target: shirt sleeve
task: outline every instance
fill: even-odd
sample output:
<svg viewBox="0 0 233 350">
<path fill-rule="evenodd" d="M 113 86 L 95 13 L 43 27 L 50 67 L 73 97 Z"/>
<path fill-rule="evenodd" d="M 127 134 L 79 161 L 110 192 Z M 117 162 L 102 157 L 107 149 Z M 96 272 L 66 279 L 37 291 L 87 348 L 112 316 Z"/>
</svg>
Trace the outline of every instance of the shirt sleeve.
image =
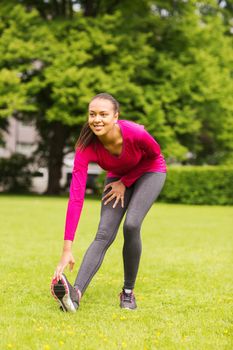
<svg viewBox="0 0 233 350">
<path fill-rule="evenodd" d="M 142 158 L 136 167 L 131 170 L 125 175 L 121 178 L 122 183 L 127 187 L 129 187 L 140 177 L 145 173 L 148 168 L 148 166 L 152 160 L 156 159 L 161 153 L 160 147 L 159 145 L 151 135 L 144 129 L 142 129 L 142 132 L 138 135 L 138 139 L 137 141 L 140 151 L 141 149 L 142 154 Z"/>
<path fill-rule="evenodd" d="M 70 186 L 70 194 L 67 208 L 66 217 L 65 227 L 64 240 L 69 240 L 73 241 L 80 217 L 83 205 L 85 194 L 86 185 L 87 179 L 87 175 L 88 165 L 89 161 L 88 152 L 82 151 L 77 150 L 75 155 L 74 164 L 72 172 L 72 178 Z"/>
</svg>

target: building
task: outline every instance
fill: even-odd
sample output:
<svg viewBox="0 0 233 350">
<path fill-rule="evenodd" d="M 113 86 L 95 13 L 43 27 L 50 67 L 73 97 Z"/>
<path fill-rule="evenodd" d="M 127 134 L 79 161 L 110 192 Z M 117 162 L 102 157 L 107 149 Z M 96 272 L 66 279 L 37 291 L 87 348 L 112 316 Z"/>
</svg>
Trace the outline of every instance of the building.
<svg viewBox="0 0 233 350">
<path fill-rule="evenodd" d="M 3 135 L 5 143 L 5 147 L 0 147 L 0 158 L 6 158 L 10 157 L 14 153 L 19 153 L 23 154 L 28 157 L 36 150 L 38 143 L 40 137 L 33 123 L 27 123 L 19 121 L 12 117 L 9 120 L 9 125 L 8 132 L 4 132 Z M 33 177 L 32 186 L 32 191 L 37 193 L 41 193 L 45 192 L 47 188 L 48 178 L 48 169 L 44 167 L 39 167 L 35 169 L 36 171 L 36 176 Z M 60 185 L 68 189 L 71 178 L 72 171 L 73 165 L 74 153 L 70 153 L 65 156 L 63 165 L 62 170 L 62 176 L 60 181 Z M 103 171 L 97 164 L 91 163 L 88 168 L 87 190 L 92 191 L 95 187 L 95 178 Z"/>
<path fill-rule="evenodd" d="M 5 143 L 5 147 L 0 147 L 0 158 L 6 158 L 10 157 L 14 153 L 20 153 L 25 155 L 29 157 L 36 148 L 39 138 L 39 136 L 36 129 L 32 123 L 23 123 L 11 117 L 9 120 L 9 125 L 8 132 L 4 132 L 3 135 Z"/>
</svg>

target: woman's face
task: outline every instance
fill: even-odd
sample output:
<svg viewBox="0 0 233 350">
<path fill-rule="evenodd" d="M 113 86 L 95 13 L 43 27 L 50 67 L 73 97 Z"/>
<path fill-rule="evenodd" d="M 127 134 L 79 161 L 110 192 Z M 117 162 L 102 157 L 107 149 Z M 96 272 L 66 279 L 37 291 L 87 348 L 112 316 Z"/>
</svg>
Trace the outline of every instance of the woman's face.
<svg viewBox="0 0 233 350">
<path fill-rule="evenodd" d="M 91 129 L 95 135 L 100 136 L 106 135 L 114 126 L 118 119 L 118 113 L 115 113 L 114 106 L 112 102 L 106 99 L 96 98 L 89 104 L 89 111 L 88 122 Z"/>
</svg>

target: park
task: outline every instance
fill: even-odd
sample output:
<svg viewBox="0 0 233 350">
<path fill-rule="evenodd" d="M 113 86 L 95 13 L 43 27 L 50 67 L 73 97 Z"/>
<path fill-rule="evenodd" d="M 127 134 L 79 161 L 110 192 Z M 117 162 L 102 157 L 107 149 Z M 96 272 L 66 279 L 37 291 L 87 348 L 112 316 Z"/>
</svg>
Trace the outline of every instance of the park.
<svg viewBox="0 0 233 350">
<path fill-rule="evenodd" d="M 102 266 L 86 293 L 77 314 L 65 314 L 60 311 L 57 304 L 50 296 L 49 285 L 61 246 L 61 241 L 56 236 L 64 222 L 64 215 L 66 204 L 66 198 L 9 197 L 1 196 L 1 248 L 2 274 L 1 323 L 2 345 L 4 349 L 130 349 L 204 349 L 232 349 L 232 273 L 233 253 L 232 221 L 233 213 L 232 207 L 182 205 L 159 203 L 155 204 L 144 222 L 142 237 L 143 241 L 143 251 L 137 286 L 138 311 L 121 310 L 118 305 L 118 293 L 121 287 L 123 270 L 121 257 L 122 243 L 122 233 L 120 228 L 115 242 L 109 250 Z M 79 230 L 73 250 L 78 267 L 89 243 L 95 233 L 100 207 L 99 201 L 87 198 L 85 204 Z M 70 280 L 74 280 L 77 267 L 74 272 L 66 272 Z"/>
<path fill-rule="evenodd" d="M 38 0 L 3 0 L 0 4 L 0 197 L 1 296 L 0 350 L 98 350 L 233 350 L 233 281 L 232 277 L 233 255 L 233 165 L 233 82 L 232 77 L 233 55 L 233 5 L 231 0 L 165 0 Z M 106 246 L 99 254 L 106 257 L 100 266 L 92 268 L 93 278 L 75 312 L 59 308 L 62 304 L 52 296 L 52 286 L 59 284 L 66 297 L 70 297 L 69 288 L 75 290 L 76 276 L 91 242 L 104 241 L 106 231 L 109 236 Z M 131 192 L 130 203 L 141 182 L 140 198 L 129 206 L 121 223 L 115 230 L 110 226 L 98 235 L 100 218 L 104 217 L 101 198 L 109 172 L 118 176 L 109 188 L 111 199 L 106 210 L 117 200 L 116 208 L 108 212 L 113 222 L 119 207 Z M 130 243 L 125 250 L 126 240 L 136 240 L 131 261 L 138 255 L 141 236 L 142 252 L 135 286 L 127 287 L 124 283 L 125 264 L 130 262 Z M 151 205 L 141 225 L 139 221 L 134 233 L 127 235 L 124 220 L 130 211 L 136 221 L 147 205 L 151 193 Z M 132 298 L 134 291 L 138 305 L 130 309 L 120 302 L 121 295 Z M 74 287 L 69 287 L 54 277 L 55 272 L 63 268 L 67 278 Z M 155 190 L 159 183 L 155 176 L 162 176 L 167 170 L 165 186 L 159 191 Z M 74 270 L 69 270 L 70 254 L 75 258 Z M 157 180 L 146 189 L 150 176 Z M 111 231 L 118 231 L 111 245 Z M 87 151 L 89 158 L 81 155 Z"/>
</svg>

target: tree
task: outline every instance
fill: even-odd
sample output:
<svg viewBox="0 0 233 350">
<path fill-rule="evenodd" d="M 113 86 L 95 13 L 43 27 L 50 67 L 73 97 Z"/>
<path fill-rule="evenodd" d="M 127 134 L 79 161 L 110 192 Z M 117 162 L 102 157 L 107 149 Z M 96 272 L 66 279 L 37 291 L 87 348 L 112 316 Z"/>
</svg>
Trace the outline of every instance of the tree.
<svg viewBox="0 0 233 350">
<path fill-rule="evenodd" d="M 135 40 L 129 39 L 125 33 L 120 34 L 122 19 L 119 14 L 103 17 L 102 21 L 97 21 L 93 18 L 78 16 L 76 20 L 70 21 L 66 20 L 60 21 L 45 22 L 40 19 L 35 11 L 26 12 L 21 6 L 15 6 L 5 18 L 5 27 L 2 32 L 0 52 L 4 52 L 8 47 L 8 54 L 5 58 L 3 54 L 2 66 L 8 65 L 17 71 L 20 76 L 24 99 L 22 104 L 14 114 L 19 118 L 28 119 L 35 118 L 37 126 L 42 137 L 39 150 L 43 152 L 43 156 L 47 161 L 49 172 L 49 182 L 48 193 L 57 193 L 59 189 L 60 172 L 65 146 L 69 146 L 69 138 L 72 134 L 73 130 L 77 130 L 75 138 L 77 137 L 81 126 L 86 118 L 86 111 L 88 102 L 93 95 L 101 91 L 107 91 L 121 97 L 122 102 L 129 103 L 125 111 L 131 113 L 134 107 L 133 103 L 143 92 L 142 88 L 131 82 L 137 62 L 140 70 L 140 62 L 146 55 L 140 51 L 142 45 L 146 42 L 147 35 L 135 35 Z M 136 62 L 130 67 L 129 62 Z M 129 45 L 130 53 L 126 50 Z M 150 54 L 149 47 L 145 46 Z M 74 135 L 71 142 L 74 144 Z"/>
<path fill-rule="evenodd" d="M 210 0 L 208 5 L 191 1 L 136 1 L 132 11 L 132 2 L 125 0 L 120 2 L 112 1 L 83 1 L 71 2 L 81 6 L 82 11 L 76 12 L 67 9 L 70 1 L 58 2 L 42 1 L 36 2 L 37 10 L 33 10 L 35 2 L 24 0 L 25 7 L 16 4 L 2 3 L 0 7 L 3 19 L 0 28 L 0 68 L 3 73 L 4 99 L 0 112 L 3 119 L 12 114 L 21 119 L 34 119 L 41 136 L 41 140 L 38 151 L 46 162 L 49 169 L 48 193 L 59 193 L 59 182 L 64 154 L 72 149 L 81 127 L 86 118 L 87 105 L 91 97 L 97 93 L 107 91 L 118 98 L 122 107 L 122 117 L 143 123 L 159 142 L 168 161 L 188 161 L 187 154 L 193 155 L 192 162 L 217 164 L 228 159 L 233 146 L 230 140 L 232 132 L 232 80 L 231 76 L 232 58 L 231 38 L 225 34 L 226 28 L 220 15 L 221 10 L 215 2 Z M 10 78 L 4 78 L 8 74 Z"/>
<path fill-rule="evenodd" d="M 125 110 L 129 118 L 144 123 L 162 144 L 166 156 L 172 160 L 186 160 L 188 153 L 193 155 L 193 161 L 197 163 L 206 162 L 216 164 L 227 159 L 232 149 L 231 135 L 232 131 L 232 80 L 231 76 L 232 56 L 231 39 L 225 35 L 226 28 L 220 15 L 222 9 L 230 11 L 231 1 L 226 2 L 225 7 L 219 7 L 221 2 L 210 0 L 203 2 L 189 1 L 185 3 L 181 0 L 153 1 L 148 0 L 132 2 L 128 0 L 116 1 L 97 0 L 93 1 L 73 1 L 79 3 L 85 16 L 97 18 L 96 20 L 89 18 L 87 22 L 94 28 L 110 31 L 110 42 L 114 43 L 115 37 L 119 38 L 116 48 L 120 48 L 120 52 L 109 53 L 115 55 L 106 62 L 105 57 L 97 58 L 93 54 L 93 62 L 113 77 L 118 70 L 124 73 L 133 87 L 126 92 L 117 88 L 116 93 L 123 105 L 131 103 L 133 107 Z M 105 23 L 105 13 L 113 14 L 118 12 L 118 22 L 113 22 L 111 28 Z M 99 23 L 98 15 L 103 23 L 102 27 Z M 97 46 L 105 42 L 98 41 Z M 107 82 L 104 77 L 103 82 Z"/>
<path fill-rule="evenodd" d="M 233 94 L 232 69 L 232 39 L 225 35 L 225 26 L 217 3 L 212 0 L 203 2 L 190 1 L 185 3 L 181 1 L 154 1 L 153 11 L 146 22 L 146 30 L 151 33 L 150 45 L 155 48 L 154 62 L 149 63 L 145 72 L 147 79 L 141 82 L 149 95 L 150 103 L 145 104 L 149 118 L 146 119 L 151 132 L 158 135 L 160 139 L 164 140 L 166 156 L 173 158 L 187 161 L 186 154 L 191 152 L 195 165 L 204 163 L 217 164 L 228 160 L 232 151 L 232 98 Z M 151 119 L 150 115 L 153 109 L 157 118 Z M 157 89 L 156 95 L 153 91 L 154 85 Z"/>
</svg>

